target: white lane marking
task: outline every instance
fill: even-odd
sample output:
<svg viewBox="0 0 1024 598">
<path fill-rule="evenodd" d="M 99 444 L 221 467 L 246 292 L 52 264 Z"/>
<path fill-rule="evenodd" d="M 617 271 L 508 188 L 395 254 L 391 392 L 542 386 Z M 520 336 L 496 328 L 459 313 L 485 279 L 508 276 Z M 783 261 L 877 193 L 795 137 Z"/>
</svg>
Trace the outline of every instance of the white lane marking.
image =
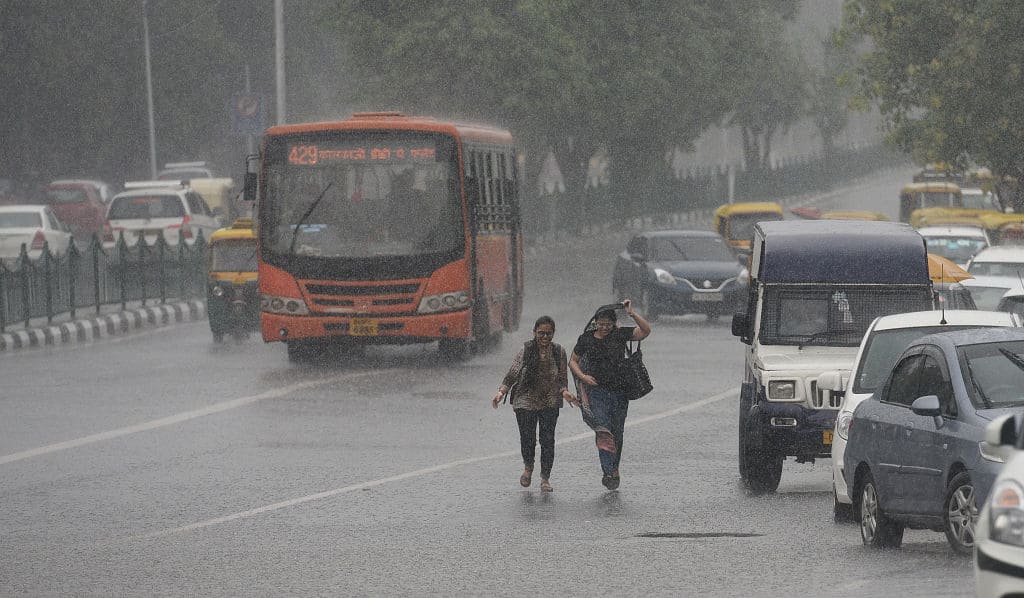
<svg viewBox="0 0 1024 598">
<path fill-rule="evenodd" d="M 317 380 L 309 380 L 270 390 L 258 394 L 217 403 L 198 409 L 95 434 L 2 456 L 0 456 L 0 465 L 124 436 L 167 426 L 245 406 L 259 401 L 280 398 L 301 390 L 318 387 L 338 382 L 379 374 L 379 370 L 364 372 L 343 374 Z"/>
<path fill-rule="evenodd" d="M 489 455 L 462 459 L 404 473 L 290 499 L 227 515 L 178 527 L 161 530 L 129 539 L 144 539 L 157 538 L 200 529 L 299 505 L 310 502 L 426 475 L 470 464 L 519 455 L 518 449 Z M 639 425 L 666 418 L 710 404 L 732 396 L 738 396 L 739 389 L 733 389 L 669 410 L 654 414 L 627 422 L 627 426 Z M 593 432 L 585 432 L 557 440 L 555 444 L 563 444 L 593 437 Z"/>
</svg>

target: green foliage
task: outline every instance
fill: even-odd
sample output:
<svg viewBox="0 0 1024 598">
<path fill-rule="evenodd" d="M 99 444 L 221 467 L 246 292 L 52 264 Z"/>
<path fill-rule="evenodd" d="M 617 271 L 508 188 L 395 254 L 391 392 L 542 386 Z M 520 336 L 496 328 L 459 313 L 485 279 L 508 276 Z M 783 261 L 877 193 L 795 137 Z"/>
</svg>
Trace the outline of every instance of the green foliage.
<svg viewBox="0 0 1024 598">
<path fill-rule="evenodd" d="M 1024 176 L 1024 127 L 1020 123 L 1024 100 L 1021 75 L 1024 64 L 1024 4 L 1011 0 L 848 0 L 845 13 L 844 34 L 851 43 L 862 35 L 870 40 L 870 49 L 861 55 L 859 101 L 877 103 L 887 118 L 891 140 L 923 163 L 941 161 L 963 165 L 969 160 L 989 166 L 996 174 Z"/>
</svg>

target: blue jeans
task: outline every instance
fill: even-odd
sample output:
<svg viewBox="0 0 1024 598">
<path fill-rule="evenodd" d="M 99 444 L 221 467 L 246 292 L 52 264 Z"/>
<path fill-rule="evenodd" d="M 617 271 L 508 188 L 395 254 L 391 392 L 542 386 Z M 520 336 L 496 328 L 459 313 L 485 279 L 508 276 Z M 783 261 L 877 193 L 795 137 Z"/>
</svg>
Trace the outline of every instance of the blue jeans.
<svg viewBox="0 0 1024 598">
<path fill-rule="evenodd" d="M 629 402 L 621 392 L 610 390 L 599 386 L 590 389 L 589 394 L 590 407 L 596 420 L 608 429 L 615 441 L 615 452 L 599 449 L 599 457 L 603 473 L 609 475 L 618 470 L 622 449 L 624 426 L 627 415 Z"/>
</svg>

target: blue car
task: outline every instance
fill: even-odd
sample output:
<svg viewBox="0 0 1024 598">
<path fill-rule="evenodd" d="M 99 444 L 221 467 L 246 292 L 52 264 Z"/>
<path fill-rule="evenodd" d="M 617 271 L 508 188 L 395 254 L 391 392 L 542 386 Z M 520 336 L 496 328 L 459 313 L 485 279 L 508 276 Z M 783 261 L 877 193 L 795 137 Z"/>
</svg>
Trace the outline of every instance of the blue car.
<svg viewBox="0 0 1024 598">
<path fill-rule="evenodd" d="M 714 232 L 698 230 L 664 230 L 639 233 L 630 240 L 626 249 L 617 256 L 612 278 L 613 293 L 620 299 L 629 297 L 649 320 L 654 321 L 662 314 L 682 315 L 689 313 L 705 314 L 711 320 L 724 313 L 732 314 L 746 298 L 748 273 L 723 238 Z"/>
<path fill-rule="evenodd" d="M 864 544 L 875 547 L 899 547 L 905 528 L 943 531 L 955 552 L 969 555 L 974 547 L 978 505 L 983 504 L 1004 461 L 982 444 L 986 424 L 1000 415 L 1024 413 L 1024 330 L 993 328 L 941 333 L 921 337 L 903 351 L 883 386 L 855 409 L 844 458 L 844 478 L 850 489 Z"/>
</svg>

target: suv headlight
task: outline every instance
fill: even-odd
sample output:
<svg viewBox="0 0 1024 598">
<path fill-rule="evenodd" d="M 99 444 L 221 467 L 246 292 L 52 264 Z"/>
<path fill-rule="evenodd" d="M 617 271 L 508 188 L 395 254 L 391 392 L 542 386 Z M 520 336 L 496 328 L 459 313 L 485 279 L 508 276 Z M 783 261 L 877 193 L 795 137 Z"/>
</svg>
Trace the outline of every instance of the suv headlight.
<svg viewBox="0 0 1024 598">
<path fill-rule="evenodd" d="M 767 388 L 768 394 L 768 400 L 777 401 L 789 401 L 795 399 L 795 381 L 769 381 Z"/>
<path fill-rule="evenodd" d="M 268 295 L 260 295 L 260 308 L 262 312 L 290 315 L 309 315 L 309 311 L 304 301 L 301 299 L 289 297 L 283 297 Z"/>
<path fill-rule="evenodd" d="M 841 411 L 837 418 L 836 431 L 839 436 L 845 440 L 848 440 L 849 431 L 853 417 L 853 413 L 849 411 Z"/>
<path fill-rule="evenodd" d="M 1024 491 L 1015 481 L 1005 480 L 996 485 L 991 492 L 989 518 L 991 540 L 999 542 L 1019 546 L 1024 546 Z"/>
<path fill-rule="evenodd" d="M 659 268 L 655 268 L 654 273 L 657 281 L 663 284 L 675 284 L 675 279 L 670 273 L 665 270 Z"/>
<path fill-rule="evenodd" d="M 454 292 L 446 293 L 436 295 L 424 296 L 420 301 L 417 311 L 419 313 L 434 313 L 446 311 L 454 311 L 467 308 L 470 304 L 470 300 L 468 291 L 458 291 Z"/>
</svg>

